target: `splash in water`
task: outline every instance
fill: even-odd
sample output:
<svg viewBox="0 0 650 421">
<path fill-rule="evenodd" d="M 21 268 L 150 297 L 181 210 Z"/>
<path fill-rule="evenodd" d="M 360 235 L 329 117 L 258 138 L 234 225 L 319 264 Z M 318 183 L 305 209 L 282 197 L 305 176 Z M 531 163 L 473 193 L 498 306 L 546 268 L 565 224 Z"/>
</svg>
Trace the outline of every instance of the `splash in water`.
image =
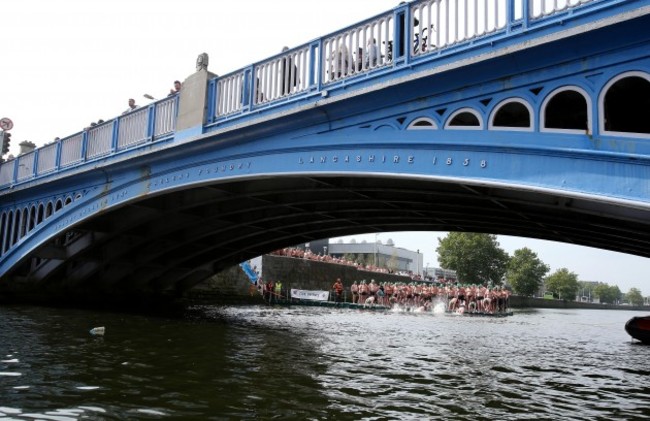
<svg viewBox="0 0 650 421">
<path fill-rule="evenodd" d="M 444 314 L 446 310 L 446 308 L 445 303 L 441 302 L 438 302 L 433 308 L 433 313 L 436 314 Z"/>
</svg>

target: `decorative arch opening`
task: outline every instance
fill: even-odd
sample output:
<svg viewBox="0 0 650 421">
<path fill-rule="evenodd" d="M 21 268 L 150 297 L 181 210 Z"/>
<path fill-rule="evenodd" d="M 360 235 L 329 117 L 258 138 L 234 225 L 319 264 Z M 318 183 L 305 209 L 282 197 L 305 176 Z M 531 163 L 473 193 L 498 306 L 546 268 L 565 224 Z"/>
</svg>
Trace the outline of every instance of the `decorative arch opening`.
<svg viewBox="0 0 650 421">
<path fill-rule="evenodd" d="M 66 206 L 73 202 L 73 200 L 71 196 L 67 196 L 69 197 L 66 197 L 65 201 L 64 206 Z"/>
<path fill-rule="evenodd" d="M 453 113 L 449 118 L 445 126 L 446 130 L 447 129 L 481 130 L 483 126 L 482 118 L 478 112 L 470 108 L 463 108 Z"/>
<path fill-rule="evenodd" d="M 12 236 L 14 224 L 13 225 L 14 217 L 13 211 L 9 211 L 7 214 L 6 221 L 6 229 L 4 235 L 3 249 L 6 251 L 7 250 L 11 247 Z"/>
<path fill-rule="evenodd" d="M 23 238 L 26 234 L 28 230 L 29 222 L 29 217 L 30 213 L 28 209 L 29 208 L 24 207 L 22 211 L 21 216 L 20 231 L 18 239 L 19 239 Z"/>
<path fill-rule="evenodd" d="M 551 92 L 542 104 L 542 109 L 541 122 L 543 129 L 551 131 L 564 131 L 586 133 L 591 133 L 591 102 L 587 93 L 579 87 L 564 87 Z"/>
<path fill-rule="evenodd" d="M 29 210 L 29 214 L 27 232 L 29 232 L 34 229 L 36 225 L 37 215 L 37 208 L 33 205 L 32 205 Z"/>
<path fill-rule="evenodd" d="M 434 130 L 438 129 L 436 122 L 430 118 L 426 117 L 422 117 L 415 120 L 408 125 L 407 130 Z"/>
<path fill-rule="evenodd" d="M 529 103 L 522 99 L 516 98 L 511 98 L 503 101 L 496 106 L 493 112 L 489 127 L 492 128 L 512 130 L 533 130 L 532 120 L 533 110 Z"/>
<path fill-rule="evenodd" d="M 45 219 L 46 219 L 52 215 L 54 211 L 52 202 L 48 202 L 45 209 Z"/>
<path fill-rule="evenodd" d="M 634 135 L 640 135 L 647 138 L 650 133 L 650 88 L 650 76 L 643 72 L 627 72 L 614 78 L 603 88 L 599 102 L 600 127 L 602 132 L 611 132 Z"/>
<path fill-rule="evenodd" d="M 7 226 L 7 214 L 3 212 L 0 217 L 0 254 L 4 254 L 5 250 L 5 238 L 7 234 L 8 231 Z"/>
<path fill-rule="evenodd" d="M 40 203 L 38 207 L 37 214 L 36 224 L 38 225 L 38 224 L 42 223 L 45 217 L 44 214 L 44 207 L 42 203 Z"/>
<path fill-rule="evenodd" d="M 16 210 L 13 216 L 13 231 L 11 240 L 10 245 L 12 246 L 19 240 L 20 236 L 20 227 L 21 223 L 20 222 L 22 213 L 20 210 Z"/>
<path fill-rule="evenodd" d="M 59 198 L 56 202 L 55 209 L 54 211 L 57 212 L 63 208 L 63 203 Z"/>
</svg>

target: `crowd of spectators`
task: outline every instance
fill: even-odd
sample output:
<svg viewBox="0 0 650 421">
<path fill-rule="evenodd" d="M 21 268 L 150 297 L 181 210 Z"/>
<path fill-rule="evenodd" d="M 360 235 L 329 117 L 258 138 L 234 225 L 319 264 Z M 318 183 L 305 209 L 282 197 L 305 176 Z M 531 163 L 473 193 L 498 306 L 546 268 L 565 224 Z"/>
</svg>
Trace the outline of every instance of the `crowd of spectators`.
<svg viewBox="0 0 650 421">
<path fill-rule="evenodd" d="M 408 277 L 414 281 L 423 281 L 422 277 L 418 274 L 415 274 L 411 271 L 394 271 L 383 267 L 379 267 L 373 264 L 366 264 L 351 260 L 344 257 L 338 257 L 327 254 L 315 253 L 308 249 L 304 250 L 299 248 L 290 248 L 288 247 L 271 252 L 272 255 L 306 259 L 314 261 L 352 266 L 360 270 L 378 273 L 384 273 Z"/>
</svg>

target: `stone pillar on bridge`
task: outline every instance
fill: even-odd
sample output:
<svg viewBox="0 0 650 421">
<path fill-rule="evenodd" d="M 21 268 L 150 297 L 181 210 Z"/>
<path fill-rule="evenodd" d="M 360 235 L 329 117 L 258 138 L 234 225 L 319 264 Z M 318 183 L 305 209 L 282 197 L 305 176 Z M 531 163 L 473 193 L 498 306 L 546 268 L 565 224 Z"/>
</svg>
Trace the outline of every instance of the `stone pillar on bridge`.
<svg viewBox="0 0 650 421">
<path fill-rule="evenodd" d="M 207 54 L 203 53 L 197 58 L 196 72 L 188 77 L 184 81 L 179 95 L 178 116 L 176 126 L 176 136 L 182 138 L 202 134 L 202 130 L 206 120 L 208 88 L 209 80 L 218 76 L 207 71 L 208 58 Z"/>
<path fill-rule="evenodd" d="M 20 149 L 19 156 L 25 154 L 29 153 L 35 150 L 36 146 L 33 142 L 25 140 L 19 144 Z"/>
</svg>

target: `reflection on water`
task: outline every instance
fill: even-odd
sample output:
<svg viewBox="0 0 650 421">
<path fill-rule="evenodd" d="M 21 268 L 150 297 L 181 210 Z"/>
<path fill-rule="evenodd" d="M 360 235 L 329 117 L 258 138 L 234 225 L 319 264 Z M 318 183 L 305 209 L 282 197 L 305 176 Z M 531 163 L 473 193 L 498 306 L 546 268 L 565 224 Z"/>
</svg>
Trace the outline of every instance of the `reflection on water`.
<svg viewBox="0 0 650 421">
<path fill-rule="evenodd" d="M 0 419 L 47 419 L 51 420 L 106 419 L 291 419 L 337 420 L 450 419 L 650 419 L 650 347 L 632 343 L 622 326 L 635 312 L 594 310 L 532 310 L 515 312 L 513 317 L 495 318 L 315 308 L 221 307 L 196 307 L 181 319 L 31 307 L 0 307 Z M 105 336 L 91 336 L 89 330 L 96 326 L 106 326 Z"/>
</svg>

